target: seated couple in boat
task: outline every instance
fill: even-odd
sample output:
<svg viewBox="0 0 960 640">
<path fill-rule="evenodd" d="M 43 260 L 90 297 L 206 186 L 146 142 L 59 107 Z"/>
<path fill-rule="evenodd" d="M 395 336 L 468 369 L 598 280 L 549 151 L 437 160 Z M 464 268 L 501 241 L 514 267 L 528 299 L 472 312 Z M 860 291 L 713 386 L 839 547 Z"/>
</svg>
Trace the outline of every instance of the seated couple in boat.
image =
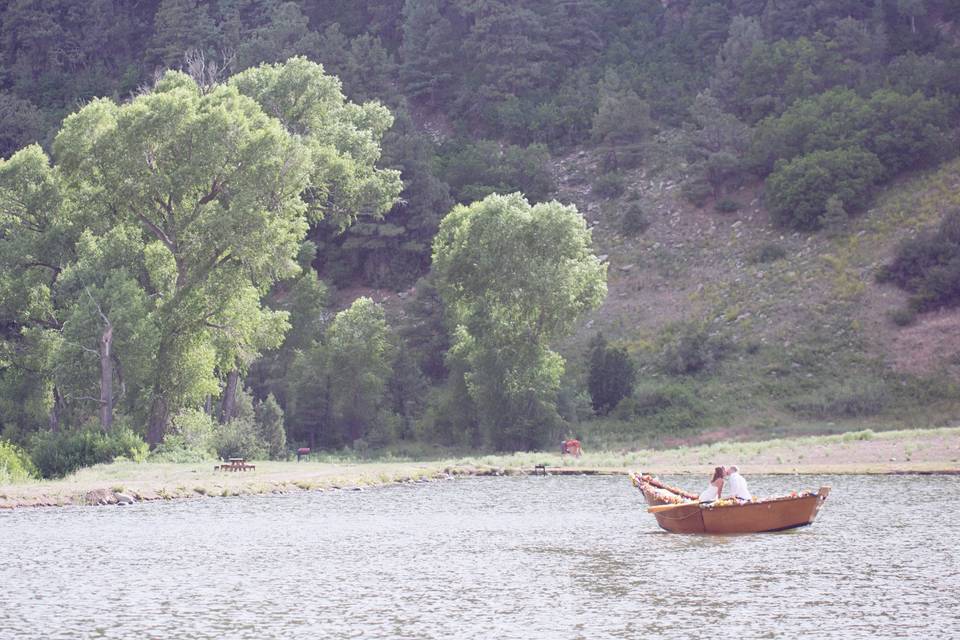
<svg viewBox="0 0 960 640">
<path fill-rule="evenodd" d="M 746 481 L 740 473 L 737 466 L 732 465 L 726 468 L 721 466 L 716 467 L 712 478 L 707 488 L 698 497 L 699 502 L 710 502 L 721 499 L 724 483 L 728 483 L 730 496 L 741 502 L 750 501 L 752 497 L 748 489 Z"/>
</svg>

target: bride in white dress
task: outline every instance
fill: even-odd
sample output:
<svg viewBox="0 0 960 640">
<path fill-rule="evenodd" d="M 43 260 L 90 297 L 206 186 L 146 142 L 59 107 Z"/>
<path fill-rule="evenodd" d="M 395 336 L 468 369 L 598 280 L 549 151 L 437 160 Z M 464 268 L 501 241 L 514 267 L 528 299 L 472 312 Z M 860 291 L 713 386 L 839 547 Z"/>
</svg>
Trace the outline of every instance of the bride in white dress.
<svg viewBox="0 0 960 640">
<path fill-rule="evenodd" d="M 724 471 L 723 467 L 716 467 L 712 478 L 707 488 L 699 495 L 698 500 L 701 502 L 711 502 L 719 499 L 724 485 Z"/>
</svg>

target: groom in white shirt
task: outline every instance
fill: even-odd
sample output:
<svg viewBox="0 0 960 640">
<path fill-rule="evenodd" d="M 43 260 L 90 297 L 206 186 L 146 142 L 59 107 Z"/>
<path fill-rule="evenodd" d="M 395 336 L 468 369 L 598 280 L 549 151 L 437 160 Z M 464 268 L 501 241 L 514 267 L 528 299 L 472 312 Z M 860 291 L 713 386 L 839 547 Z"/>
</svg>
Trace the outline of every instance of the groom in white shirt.
<svg viewBox="0 0 960 640">
<path fill-rule="evenodd" d="M 740 501 L 750 501 L 752 497 L 748 489 L 747 482 L 740 473 L 737 466 L 733 465 L 725 468 L 725 476 L 730 495 Z"/>
</svg>

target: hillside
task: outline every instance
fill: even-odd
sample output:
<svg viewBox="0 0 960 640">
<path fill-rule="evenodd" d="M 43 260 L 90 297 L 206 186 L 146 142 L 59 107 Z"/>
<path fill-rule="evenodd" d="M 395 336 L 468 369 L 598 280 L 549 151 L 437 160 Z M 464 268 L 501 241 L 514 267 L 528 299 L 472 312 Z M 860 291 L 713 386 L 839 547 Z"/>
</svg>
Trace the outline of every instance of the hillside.
<svg viewBox="0 0 960 640">
<path fill-rule="evenodd" d="M 774 226 L 761 203 L 757 185 L 747 185 L 731 193 L 741 208 L 733 213 L 718 213 L 710 203 L 698 209 L 680 195 L 681 169 L 655 171 L 643 166 L 629 173 L 626 196 L 613 200 L 597 197 L 589 186 L 597 174 L 596 161 L 589 151 L 580 151 L 557 161 L 561 199 L 576 203 L 590 221 L 598 250 L 609 262 L 609 295 L 604 305 L 587 318 L 566 348 L 571 364 L 583 372 L 583 351 L 596 331 L 623 345 L 641 362 L 641 377 L 655 388 L 680 383 L 705 401 L 703 424 L 748 436 L 793 430 L 839 430 L 859 423 L 883 427 L 952 423 L 960 406 L 957 394 L 960 314 L 953 309 L 921 314 L 913 325 L 899 328 L 888 315 L 906 305 L 907 296 L 901 289 L 874 280 L 879 268 L 890 261 L 898 242 L 938 223 L 945 210 L 960 204 L 960 162 L 900 179 L 879 189 L 868 211 L 852 219 L 834 238 L 822 233 L 787 232 Z M 704 370 L 677 376 L 663 372 L 663 355 L 674 334 L 701 330 L 707 334 Z M 633 238 L 621 231 L 621 219 L 627 200 L 640 198 L 650 226 Z"/>
</svg>

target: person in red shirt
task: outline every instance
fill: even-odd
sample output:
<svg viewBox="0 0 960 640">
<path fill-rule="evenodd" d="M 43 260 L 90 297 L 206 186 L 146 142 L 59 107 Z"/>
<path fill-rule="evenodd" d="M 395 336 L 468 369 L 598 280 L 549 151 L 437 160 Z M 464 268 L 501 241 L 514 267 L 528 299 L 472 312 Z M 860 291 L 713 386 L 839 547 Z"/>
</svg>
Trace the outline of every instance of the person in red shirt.
<svg viewBox="0 0 960 640">
<path fill-rule="evenodd" d="M 582 449 L 580 441 L 577 439 L 567 439 L 562 442 L 561 447 L 561 455 L 569 454 L 579 458 L 582 453 Z"/>
</svg>

